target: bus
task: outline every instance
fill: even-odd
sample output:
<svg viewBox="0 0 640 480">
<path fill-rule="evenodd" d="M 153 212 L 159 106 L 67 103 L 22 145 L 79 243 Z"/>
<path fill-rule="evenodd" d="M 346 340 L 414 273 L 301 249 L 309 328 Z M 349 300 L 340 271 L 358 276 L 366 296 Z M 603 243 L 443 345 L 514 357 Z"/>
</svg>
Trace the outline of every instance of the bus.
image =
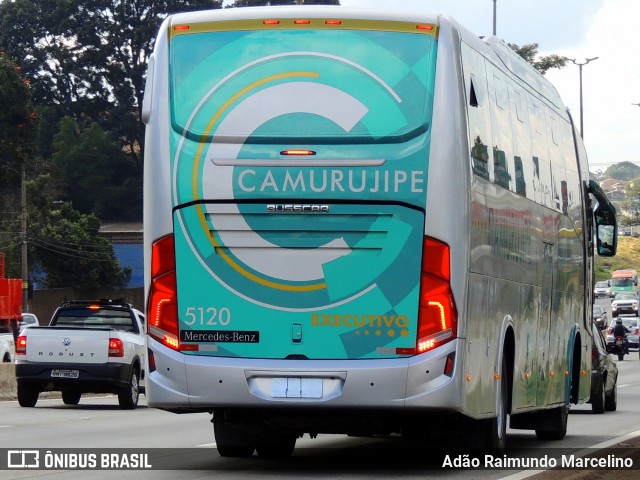
<svg viewBox="0 0 640 480">
<path fill-rule="evenodd" d="M 217 450 L 221 456 L 290 456 L 297 440 L 305 434 L 396 435 L 424 442 L 461 431 L 480 448 L 504 449 L 506 427 L 534 430 L 539 438 L 562 439 L 566 432 L 569 405 L 589 399 L 591 360 L 591 315 L 594 253 L 616 254 L 616 211 L 596 183 L 590 182 L 585 148 L 555 88 L 496 37 L 479 38 L 448 17 L 419 13 L 405 14 L 324 6 L 227 9 L 177 14 L 163 21 L 149 63 L 142 114 L 146 127 L 144 193 L 145 281 L 148 323 L 148 372 L 146 391 L 149 406 L 176 413 L 211 412 Z"/>
<path fill-rule="evenodd" d="M 626 269 L 622 270 L 617 270 L 612 273 L 612 277 L 609 281 L 611 287 L 612 293 L 627 292 L 635 292 L 638 283 L 636 270 L 632 269 Z"/>
</svg>

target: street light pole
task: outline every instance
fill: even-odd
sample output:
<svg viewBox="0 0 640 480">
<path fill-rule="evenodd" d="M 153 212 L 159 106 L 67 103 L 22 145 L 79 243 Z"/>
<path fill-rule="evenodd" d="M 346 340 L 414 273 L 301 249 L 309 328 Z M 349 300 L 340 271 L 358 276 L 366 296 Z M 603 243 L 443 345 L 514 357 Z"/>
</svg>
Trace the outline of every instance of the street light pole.
<svg viewBox="0 0 640 480">
<path fill-rule="evenodd" d="M 493 36 L 496 36 L 497 30 L 497 0 L 493 0 Z"/>
<path fill-rule="evenodd" d="M 582 138 L 584 139 L 583 116 L 583 81 L 582 70 L 584 65 L 586 65 L 592 61 L 596 60 L 600 57 L 594 57 L 592 58 L 587 58 L 584 62 L 580 63 L 573 59 L 568 59 L 573 63 L 579 67 L 579 83 L 580 105 L 580 133 Z"/>
<path fill-rule="evenodd" d="M 23 312 L 29 312 L 28 305 L 28 276 L 27 253 L 27 221 L 26 214 L 27 216 L 26 193 L 26 179 L 25 164 L 22 165 L 21 186 L 21 260 L 22 266 L 21 270 L 22 282 L 22 296 Z"/>
</svg>

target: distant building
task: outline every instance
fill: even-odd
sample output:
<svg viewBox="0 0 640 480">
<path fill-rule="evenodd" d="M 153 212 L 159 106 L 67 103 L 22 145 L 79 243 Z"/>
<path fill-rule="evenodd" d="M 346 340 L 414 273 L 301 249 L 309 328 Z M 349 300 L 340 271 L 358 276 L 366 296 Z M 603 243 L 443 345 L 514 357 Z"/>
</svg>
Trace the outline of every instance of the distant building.
<svg viewBox="0 0 640 480">
<path fill-rule="evenodd" d="M 130 267 L 132 270 L 131 279 L 127 287 L 134 288 L 144 286 L 143 240 L 143 226 L 142 222 L 138 222 L 128 223 L 124 222 L 122 223 L 108 223 L 102 224 L 100 231 L 100 235 L 109 240 L 113 246 L 115 256 L 119 262 L 121 267 Z"/>
<path fill-rule="evenodd" d="M 629 182 L 622 180 L 613 179 L 609 178 L 602 181 L 600 183 L 601 188 L 603 189 L 607 196 L 611 201 L 621 201 L 625 199 L 626 190 L 627 190 Z"/>
</svg>

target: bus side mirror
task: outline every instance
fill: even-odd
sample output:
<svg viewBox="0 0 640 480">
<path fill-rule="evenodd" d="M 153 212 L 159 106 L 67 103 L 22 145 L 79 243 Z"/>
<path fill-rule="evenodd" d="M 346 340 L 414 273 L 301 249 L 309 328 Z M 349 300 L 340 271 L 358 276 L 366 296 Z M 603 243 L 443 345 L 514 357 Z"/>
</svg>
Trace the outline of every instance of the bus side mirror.
<svg viewBox="0 0 640 480">
<path fill-rule="evenodd" d="M 615 225 L 598 225 L 597 228 L 596 238 L 597 240 L 597 251 L 600 256 L 614 256 L 616 253 L 616 244 L 615 240 L 616 236 L 616 229 Z"/>
<path fill-rule="evenodd" d="M 589 183 L 589 191 L 596 199 L 598 203 L 593 213 L 595 222 L 595 232 L 597 249 L 597 253 L 601 256 L 615 256 L 617 248 L 617 229 L 616 210 L 613 204 L 609 201 L 601 187 L 593 179 Z"/>
</svg>

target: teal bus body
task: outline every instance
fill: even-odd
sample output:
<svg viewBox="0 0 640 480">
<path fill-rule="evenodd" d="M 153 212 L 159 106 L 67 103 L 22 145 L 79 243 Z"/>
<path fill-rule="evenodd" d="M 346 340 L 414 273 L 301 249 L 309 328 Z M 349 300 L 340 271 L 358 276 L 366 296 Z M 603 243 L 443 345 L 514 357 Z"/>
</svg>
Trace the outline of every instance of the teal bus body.
<svg viewBox="0 0 640 480">
<path fill-rule="evenodd" d="M 145 155 L 145 253 L 149 362 L 147 394 L 150 406 L 178 412 L 212 411 L 218 451 L 224 456 L 287 454 L 303 433 L 343 433 L 358 434 L 438 432 L 453 414 L 483 447 L 504 447 L 508 413 L 513 427 L 535 429 L 542 438 L 565 436 L 568 405 L 589 399 L 591 289 L 593 260 L 590 238 L 597 235 L 599 252 L 609 254 L 599 236 L 609 234 L 615 213 L 598 188 L 589 185 L 585 150 L 554 88 L 496 39 L 481 40 L 447 17 L 393 14 L 326 7 L 247 8 L 174 15 L 163 23 L 149 67 L 142 118 L 147 124 Z M 595 219 L 589 214 L 593 197 L 598 198 Z"/>
<path fill-rule="evenodd" d="M 429 119 L 432 106 L 436 45 L 434 36 L 334 29 L 328 31 L 282 30 L 273 41 L 272 31 L 255 30 L 176 35 L 170 42 L 171 137 L 174 219 L 178 296 L 197 315 L 180 318 L 181 342 L 203 337 L 213 323 L 251 341 L 210 342 L 217 347 L 190 353 L 257 358 L 281 358 L 299 354 L 312 359 L 383 358 L 396 348 L 415 348 L 420 265 L 413 256 L 422 246 L 426 184 L 425 170 L 429 149 Z M 280 152 L 298 148 L 314 151 L 314 156 L 289 156 L 285 163 Z M 280 211 L 266 209 L 264 203 L 278 202 Z M 287 204 L 302 208 L 302 201 L 308 209 L 288 212 Z M 206 295 L 189 285 L 207 285 Z M 389 67 L 372 73 L 380 61 Z M 292 344 L 292 328 L 301 336 Z M 241 331 L 232 328 L 242 318 Z"/>
</svg>

